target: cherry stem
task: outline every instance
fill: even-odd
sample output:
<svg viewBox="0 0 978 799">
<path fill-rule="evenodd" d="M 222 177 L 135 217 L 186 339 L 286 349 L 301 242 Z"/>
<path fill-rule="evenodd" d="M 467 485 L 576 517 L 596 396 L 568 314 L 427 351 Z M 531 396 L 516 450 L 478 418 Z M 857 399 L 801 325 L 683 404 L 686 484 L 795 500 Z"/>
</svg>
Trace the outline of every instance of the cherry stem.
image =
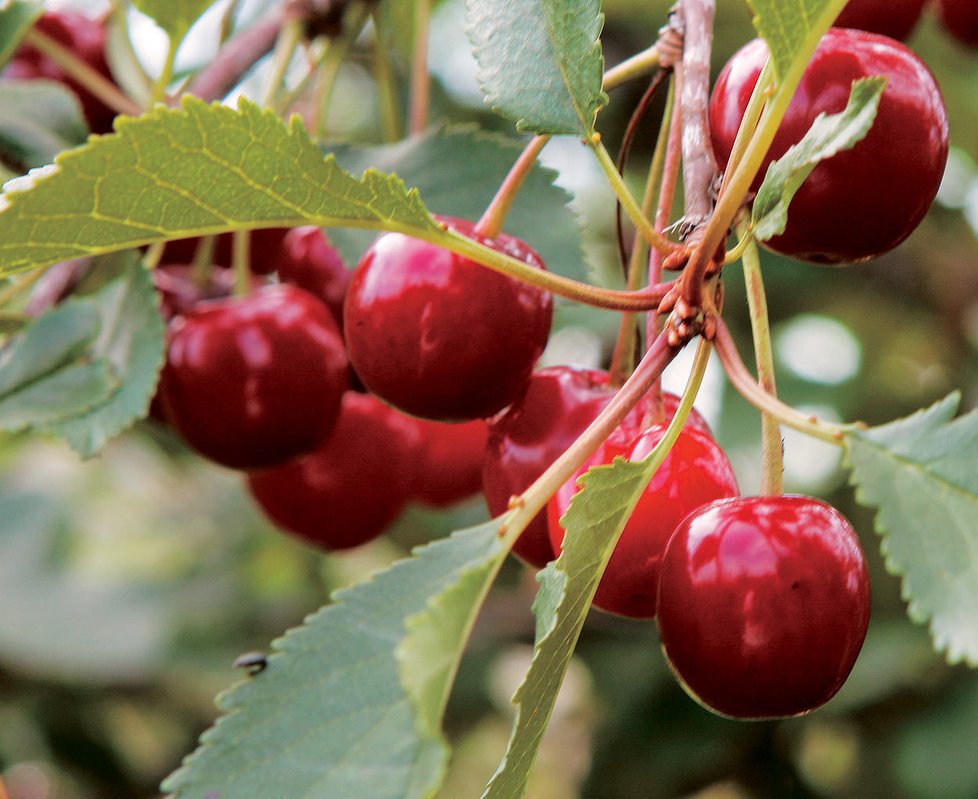
<svg viewBox="0 0 978 799">
<path fill-rule="evenodd" d="M 502 229 L 506 218 L 517 195 L 525 180 L 531 172 L 541 151 L 551 138 L 545 135 L 537 135 L 531 139 L 511 169 L 483 214 L 474 227 L 474 233 L 491 239 L 498 235 Z"/>
<path fill-rule="evenodd" d="M 394 71 L 384 37 L 383 16 L 379 11 L 378 6 L 374 5 L 371 12 L 375 32 L 373 54 L 374 75 L 379 97 L 378 101 L 382 134 L 386 143 L 397 142 L 401 137 L 401 112 L 394 75 Z"/>
<path fill-rule="evenodd" d="M 660 335 L 632 374 L 602 411 L 569 448 L 518 498 L 511 502 L 512 511 L 504 517 L 499 532 L 510 546 L 551 497 L 589 458 L 625 418 L 681 349 L 669 345 L 665 335 Z"/>
<path fill-rule="evenodd" d="M 637 291 L 624 291 L 602 288 L 561 276 L 555 273 L 535 268 L 520 260 L 493 249 L 451 230 L 443 230 L 435 233 L 411 229 L 404 232 L 414 237 L 448 249 L 496 271 L 518 280 L 572 300 L 611 310 L 647 311 L 657 306 L 672 287 L 672 283 L 660 284 Z"/>
<path fill-rule="evenodd" d="M 301 22 L 297 20 L 286 18 L 279 31 L 273 51 L 272 66 L 268 76 L 264 91 L 263 106 L 271 108 L 275 107 L 275 99 L 284 83 L 289 66 L 296 51 L 303 38 L 303 27 Z"/>
<path fill-rule="evenodd" d="M 327 115 L 340 69 L 348 51 L 359 35 L 368 18 L 368 13 L 362 5 L 354 4 L 344 15 L 342 35 L 330 41 L 319 72 L 313 111 L 314 125 L 318 138 L 323 139 L 327 132 Z"/>
<path fill-rule="evenodd" d="M 208 285 L 214 267 L 213 258 L 216 242 L 216 236 L 204 236 L 199 239 L 191 264 L 191 277 L 193 284 L 199 288 Z"/>
<path fill-rule="evenodd" d="M 431 11 L 431 0 L 415 0 L 414 31 L 410 84 L 409 131 L 411 135 L 423 132 L 427 126 L 430 102 L 430 76 L 428 66 L 428 45 Z"/>
<path fill-rule="evenodd" d="M 83 86 L 101 101 L 118 113 L 134 116 L 140 115 L 143 110 L 141 106 L 122 92 L 114 83 L 58 42 L 35 27 L 27 33 L 24 40 L 55 63 L 70 77 Z"/>
<path fill-rule="evenodd" d="M 29 290 L 40 280 L 47 270 L 43 269 L 35 269 L 16 276 L 0 288 L 0 307 L 5 306 L 13 301 Z"/>
<path fill-rule="evenodd" d="M 643 77 L 660 66 L 660 53 L 658 47 L 654 45 L 638 53 L 605 72 L 602 87 L 605 91 L 610 91 L 629 81 Z"/>
<path fill-rule="evenodd" d="M 680 246 L 659 233 L 644 214 L 641 207 L 628 189 L 613 160 L 601 141 L 599 135 L 595 134 L 588 139 L 588 143 L 594 153 L 608 181 L 619 200 L 623 209 L 631 222 L 650 246 L 667 254 L 678 250 Z"/>
<path fill-rule="evenodd" d="M 224 43 L 214 59 L 198 72 L 189 85 L 187 92 L 207 101 L 217 100 L 225 96 L 259 60 L 273 49 L 286 15 L 282 4 L 274 4 L 268 12 L 248 28 L 237 33 Z"/>
<path fill-rule="evenodd" d="M 766 295 L 757 246 L 747 234 L 746 223 L 737 225 L 738 233 L 748 242 L 743 257 L 743 270 L 752 329 L 756 365 L 759 385 L 771 397 L 777 397 L 773 352 Z M 778 420 L 770 413 L 762 411 L 762 476 L 761 495 L 777 496 L 783 492 L 783 441 Z"/>
<path fill-rule="evenodd" d="M 250 294 L 251 286 L 250 253 L 251 235 L 249 230 L 237 230 L 232 235 L 232 264 L 234 271 L 234 296 L 242 297 Z"/>
<path fill-rule="evenodd" d="M 839 446 L 844 446 L 845 435 L 848 431 L 865 429 L 865 425 L 861 423 L 842 425 L 826 422 L 813 415 L 807 415 L 784 403 L 767 392 L 750 373 L 740 356 L 729 330 L 724 321 L 718 316 L 715 320 L 716 328 L 713 344 L 728 377 L 731 383 L 744 398 L 759 410 L 772 416 L 784 425 L 809 435 Z"/>
<path fill-rule="evenodd" d="M 168 41 L 167 50 L 164 62 L 159 75 L 153 84 L 150 103 L 151 106 L 160 103 L 166 102 L 168 87 L 173 79 L 174 67 L 177 53 L 180 44 L 180 40 L 172 37 Z"/>
<path fill-rule="evenodd" d="M 713 209 L 711 192 L 718 170 L 711 143 L 709 121 L 710 66 L 715 6 L 714 0 L 682 0 L 679 9 L 683 27 L 683 59 L 676 67 L 679 89 L 679 105 L 682 122 L 682 147 L 684 171 L 685 220 L 694 230 L 707 221 Z"/>
</svg>

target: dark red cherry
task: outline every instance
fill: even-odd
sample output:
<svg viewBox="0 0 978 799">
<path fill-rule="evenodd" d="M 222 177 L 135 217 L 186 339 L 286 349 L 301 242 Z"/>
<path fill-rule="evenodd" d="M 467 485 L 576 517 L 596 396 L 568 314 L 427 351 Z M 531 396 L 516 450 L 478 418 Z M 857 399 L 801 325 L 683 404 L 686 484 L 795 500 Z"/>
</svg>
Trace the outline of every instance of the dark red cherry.
<svg viewBox="0 0 978 799">
<path fill-rule="evenodd" d="M 483 474 L 483 488 L 491 514 L 496 517 L 507 509 L 510 498 L 523 492 L 564 452 L 594 419 L 614 395 L 615 389 L 608 385 L 609 377 L 606 371 L 556 365 L 535 372 L 524 395 L 504 412 L 489 421 L 489 437 Z M 533 566 L 542 567 L 554 557 L 547 526 L 546 513 L 541 511 L 527 527 L 513 547 L 513 553 Z M 633 436 L 639 432 L 648 405 L 641 402 L 622 425 Z M 663 396 L 663 410 L 668 420 L 675 411 L 679 398 L 666 392 Z M 693 411 L 686 423 L 709 433 L 709 428 L 699 414 Z"/>
<path fill-rule="evenodd" d="M 929 208 L 939 186 L 948 153 L 948 119 L 937 84 L 923 62 L 907 47 L 887 37 L 850 29 L 831 29 L 822 39 L 792 101 L 753 186 L 759 187 L 769 164 L 805 135 L 818 113 L 837 113 L 845 108 L 853 80 L 880 74 L 888 79 L 873 126 L 863 141 L 819 164 L 792 199 L 785 233 L 766 242 L 772 250 L 804 260 L 826 263 L 853 262 L 875 257 L 897 246 L 914 230 Z M 746 105 L 767 55 L 767 45 L 758 38 L 737 52 L 722 70 L 711 97 L 710 117 L 713 145 L 721 167 L 725 167 Z"/>
<path fill-rule="evenodd" d="M 250 271 L 256 275 L 266 275 L 276 271 L 281 260 L 283 240 L 290 228 L 264 228 L 250 231 L 249 253 Z M 164 262 L 189 263 L 193 261 L 201 242 L 199 237 L 184 238 L 167 241 L 161 257 Z M 212 257 L 213 265 L 224 268 L 231 267 L 233 262 L 233 233 L 224 233 L 216 236 Z"/>
<path fill-rule="evenodd" d="M 234 291 L 234 276 L 229 270 L 213 270 L 202 284 L 195 280 L 192 267 L 185 264 L 162 264 L 153 269 L 153 281 L 160 298 L 161 313 L 166 321 L 172 320 L 175 316 L 186 315 L 203 301 L 230 297 Z"/>
<path fill-rule="evenodd" d="M 419 452 L 417 456 L 414 498 L 430 507 L 447 507 L 480 492 L 488 433 L 486 422 L 480 419 L 469 422 L 452 424 L 410 417 L 417 426 L 420 438 Z"/>
<path fill-rule="evenodd" d="M 505 276 L 434 245 L 397 233 L 386 233 L 370 246 L 353 275 L 344 310 L 346 340 L 352 366 L 368 389 L 392 405 L 417 416 L 444 421 L 461 421 L 492 416 L 518 398 L 525 390 L 530 374 L 546 343 L 552 320 L 552 295 Z M 544 268 L 538 256 L 525 243 L 505 234 L 487 240 L 473 234 L 473 224 L 464 220 L 444 219 L 455 230 L 538 268 Z"/>
<path fill-rule="evenodd" d="M 960 42 L 971 47 L 978 47 L 978 7 L 973 0 L 938 0 L 937 7 L 940 21 L 946 30 Z"/>
<path fill-rule="evenodd" d="M 676 443 L 652 479 L 626 525 L 599 584 L 593 601 L 595 606 L 607 611 L 635 618 L 652 618 L 656 613 L 656 600 L 662 555 L 670 536 L 684 516 L 703 505 L 722 498 L 736 497 L 739 492 L 732 468 L 722 450 L 710 436 L 688 425 L 680 433 Z M 578 490 L 577 479 L 592 465 L 609 464 L 619 455 L 633 461 L 647 457 L 665 433 L 666 425 L 656 425 L 644 431 L 631 441 L 623 437 L 611 438 L 577 474 L 560 488 L 548 504 L 548 523 L 551 542 L 556 553 L 561 546 L 565 532 L 559 522 Z"/>
<path fill-rule="evenodd" d="M 316 448 L 332 430 L 347 381 L 348 366 L 338 328 L 328 310 L 318 299 L 294 286 L 267 286 L 244 297 L 203 302 L 187 315 L 176 319 L 171 325 L 167 355 L 159 390 L 168 417 L 191 446 L 215 462 L 234 468 L 258 468 L 277 464 Z"/>
<path fill-rule="evenodd" d="M 344 301 L 353 272 L 346 268 L 338 252 L 330 243 L 321 229 L 314 226 L 303 226 L 288 231 L 282 240 L 277 265 L 278 277 L 284 282 L 299 286 L 321 299 L 330 309 L 341 324 Z"/>
<path fill-rule="evenodd" d="M 927 0 L 850 0 L 834 22 L 834 27 L 845 28 L 854 28 L 887 36 L 899 40 L 904 40 L 911 34 L 921 16 Z"/>
<path fill-rule="evenodd" d="M 336 427 L 325 443 L 312 453 L 275 468 L 250 473 L 247 478 L 249 490 L 267 516 L 279 527 L 315 545 L 332 550 L 351 548 L 367 542 L 379 535 L 400 514 L 409 498 L 415 477 L 418 432 L 413 420 L 398 413 L 370 395 L 346 392 Z"/>
<path fill-rule="evenodd" d="M 802 496 L 743 497 L 710 504 L 684 519 L 669 542 L 661 566 L 658 625 L 666 657 L 687 691 L 705 707 L 734 718 L 764 718 L 800 715 L 822 705 L 839 690 L 853 667 L 865 636 L 870 614 L 870 587 L 866 564 L 856 535 L 846 519 L 830 505 Z"/>
<path fill-rule="evenodd" d="M 105 56 L 106 32 L 101 22 L 76 11 L 61 9 L 57 11 L 46 11 L 35 23 L 37 29 L 64 46 L 74 54 L 105 77 L 111 80 L 112 76 Z M 16 52 L 2 73 L 5 78 L 19 80 L 46 79 L 62 83 L 74 92 L 78 98 L 91 131 L 97 133 L 106 133 L 111 131 L 116 112 L 78 83 L 65 75 L 60 66 L 30 45 L 24 44 Z"/>
</svg>

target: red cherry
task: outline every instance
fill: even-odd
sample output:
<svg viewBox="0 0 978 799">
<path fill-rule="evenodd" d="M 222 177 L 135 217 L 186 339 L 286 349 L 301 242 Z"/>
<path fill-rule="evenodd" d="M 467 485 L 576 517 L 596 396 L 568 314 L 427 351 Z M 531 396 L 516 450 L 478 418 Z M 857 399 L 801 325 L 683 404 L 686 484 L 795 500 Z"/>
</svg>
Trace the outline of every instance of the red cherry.
<svg viewBox="0 0 978 799">
<path fill-rule="evenodd" d="M 250 271 L 256 275 L 266 275 L 275 271 L 281 262 L 283 241 L 290 228 L 265 228 L 251 231 L 249 249 Z M 165 262 L 192 263 L 201 241 L 199 237 L 170 240 L 165 245 L 161 258 Z M 216 236 L 212 257 L 213 265 L 229 269 L 233 262 L 233 233 L 224 233 Z"/>
<path fill-rule="evenodd" d="M 792 200 L 786 231 L 765 243 L 773 250 L 804 260 L 827 263 L 860 261 L 880 255 L 901 243 L 915 228 L 926 213 L 939 187 L 948 153 L 948 129 L 946 111 L 936 82 L 923 62 L 907 47 L 886 37 L 855 30 L 831 29 L 819 44 L 753 185 L 758 189 L 769 164 L 801 139 L 819 113 L 837 113 L 845 108 L 853 79 L 883 74 L 888 80 L 873 127 L 862 141 L 818 165 Z M 739 50 L 722 70 L 711 97 L 710 116 L 713 145 L 721 167 L 725 167 L 748 100 L 768 53 L 766 44 L 758 38 Z"/>
<path fill-rule="evenodd" d="M 662 555 L 668 541 L 680 520 L 690 512 L 714 500 L 738 496 L 739 491 L 732 467 L 721 449 L 711 437 L 696 429 L 686 426 L 680 433 L 675 445 L 652 479 L 627 523 L 599 584 L 593 601 L 595 606 L 607 611 L 635 618 L 652 618 L 656 613 L 656 599 Z M 631 442 L 621 436 L 611 438 L 579 472 L 559 489 L 548 504 L 548 523 L 551 542 L 555 552 L 560 549 L 564 536 L 560 521 L 578 490 L 576 481 L 591 465 L 610 464 L 619 455 L 635 462 L 647 457 L 665 433 L 666 425 L 656 425 L 647 429 Z"/>
<path fill-rule="evenodd" d="M 347 362 L 338 329 L 327 309 L 312 295 L 289 285 L 267 286 L 244 297 L 206 302 L 172 323 L 166 361 L 159 388 L 167 416 L 191 446 L 214 461 L 233 468 L 257 468 L 276 464 L 316 448 L 332 430 L 347 381 Z"/>
<path fill-rule="evenodd" d="M 492 416 L 518 398 L 524 391 L 534 365 L 546 344 L 552 320 L 552 295 L 505 276 L 434 245 L 396 233 L 386 233 L 370 245 L 354 274 L 344 308 L 346 341 L 353 368 L 368 389 L 396 407 L 414 415 L 445 421 L 461 421 Z M 538 256 L 524 243 L 503 233 L 491 240 L 475 235 L 470 221 L 444 219 L 454 230 L 539 268 L 544 268 Z"/>
<path fill-rule="evenodd" d="M 234 291 L 234 275 L 228 270 L 213 270 L 208 276 L 206 283 L 200 285 L 195 281 L 192 268 L 185 264 L 162 264 L 153 269 L 153 281 L 160 298 L 161 313 L 166 321 L 170 321 L 176 316 L 186 315 L 203 301 L 230 297 Z"/>
<path fill-rule="evenodd" d="M 838 691 L 850 672 L 864 640 L 870 615 L 870 586 L 865 560 L 853 529 L 839 512 L 819 500 L 798 496 L 743 497 L 717 502 L 698 510 L 683 520 L 668 544 L 660 572 L 658 625 L 664 650 L 676 675 L 693 698 L 722 715 L 739 718 L 761 718 L 800 715 L 824 704 Z"/>
<path fill-rule="evenodd" d="M 327 305 L 341 325 L 344 301 L 353 272 L 345 267 L 343 260 L 320 228 L 313 226 L 303 226 L 288 231 L 282 240 L 277 266 L 279 278 L 284 282 L 299 286 L 317 297 Z"/>
<path fill-rule="evenodd" d="M 497 516 L 507 509 L 510 498 L 523 492 L 564 452 L 594 419 L 614 395 L 615 389 L 608 385 L 609 375 L 605 371 L 562 366 L 544 368 L 532 374 L 526 393 L 504 412 L 489 421 L 489 434 L 483 474 L 483 488 L 491 515 Z M 547 526 L 546 513 L 541 511 L 527 527 L 513 547 L 513 554 L 539 569 L 555 557 Z M 641 402 L 622 425 L 634 435 L 640 430 L 647 405 Z M 666 393 L 663 397 L 663 410 L 670 419 L 678 404 L 678 396 Z M 710 433 L 708 426 L 699 414 L 693 410 L 686 423 Z"/>
<path fill-rule="evenodd" d="M 978 47 L 978 7 L 973 0 L 939 0 L 937 5 L 940 20 L 945 29 L 960 42 L 971 47 Z"/>
<path fill-rule="evenodd" d="M 81 13 L 67 9 L 44 12 L 34 25 L 38 30 L 63 45 L 75 55 L 108 79 L 113 79 L 105 56 L 106 34 L 104 27 L 100 22 Z M 4 77 L 16 80 L 46 79 L 62 83 L 77 95 L 86 119 L 92 132 L 99 133 L 111 132 L 116 112 L 63 72 L 60 66 L 31 46 L 24 44 L 16 52 L 4 70 Z"/>
<path fill-rule="evenodd" d="M 926 0 L 850 0 L 834 22 L 834 27 L 859 29 L 887 36 L 899 40 L 904 40 L 911 34 L 922 14 Z"/>
<path fill-rule="evenodd" d="M 413 420 L 403 416 L 370 395 L 347 392 L 343 397 L 341 410 L 334 432 L 315 452 L 272 469 L 249 473 L 247 480 L 249 490 L 267 516 L 278 526 L 317 546 L 333 550 L 355 547 L 377 537 L 402 511 L 409 497 L 414 479 L 415 454 L 419 445 L 417 428 Z"/>
<path fill-rule="evenodd" d="M 486 422 L 480 419 L 465 423 L 451 424 L 410 417 L 417 427 L 420 438 L 420 446 L 417 458 L 417 473 L 414 490 L 414 498 L 427 505 L 434 507 L 446 507 L 478 493 L 481 489 L 483 465 L 485 458 L 488 433 Z"/>
</svg>

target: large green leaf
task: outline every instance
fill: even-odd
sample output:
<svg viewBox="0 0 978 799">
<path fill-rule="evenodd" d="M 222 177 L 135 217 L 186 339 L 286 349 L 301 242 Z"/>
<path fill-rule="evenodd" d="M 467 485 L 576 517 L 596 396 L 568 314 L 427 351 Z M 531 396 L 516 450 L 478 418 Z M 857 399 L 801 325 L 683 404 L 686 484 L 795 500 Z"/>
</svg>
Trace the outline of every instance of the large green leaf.
<svg viewBox="0 0 978 799">
<path fill-rule="evenodd" d="M 776 75 L 781 79 L 800 64 L 796 63 L 799 54 L 804 54 L 805 63 L 819 40 L 845 5 L 848 0 L 746 0 L 755 12 L 754 24 L 759 33 L 767 41 Z"/>
<path fill-rule="evenodd" d="M 92 356 L 111 365 L 114 372 L 122 381 L 121 389 L 103 402 L 81 413 L 60 418 L 42 427 L 46 431 L 64 438 L 83 457 L 90 457 L 98 452 L 108 440 L 145 416 L 156 386 L 164 355 L 164 325 L 158 310 L 158 298 L 149 274 L 132 256 L 120 276 L 103 287 L 95 294 L 74 300 L 69 303 L 91 307 L 100 321 L 99 334 L 91 346 Z"/>
<path fill-rule="evenodd" d="M 168 35 L 172 41 L 180 42 L 197 19 L 213 4 L 215 0 L 132 0 L 134 6 L 140 11 L 153 19 Z"/>
<path fill-rule="evenodd" d="M 37 3 L 24 0 L 11 0 L 0 5 L 0 68 L 7 62 L 16 50 L 26 32 L 30 29 L 42 12 L 41 6 Z"/>
<path fill-rule="evenodd" d="M 323 226 L 352 226 L 433 232 L 438 229 L 415 191 L 408 191 L 402 180 L 369 169 L 359 180 L 340 169 L 332 158 L 325 158 L 296 117 L 288 127 L 274 114 L 244 100 L 236 110 L 186 97 L 181 109 L 158 109 L 138 118 L 120 118 L 115 134 L 93 138 L 87 145 L 59 156 L 54 165 L 8 185 L 0 200 L 0 276 L 35 266 L 167 240 L 241 229 L 317 224 Z"/>
<path fill-rule="evenodd" d="M 88 135 L 88 128 L 85 122 L 76 96 L 61 84 L 37 80 L 33 81 L 0 81 L 0 151 L 5 162 L 22 167 L 24 171 L 52 162 L 58 153 L 84 143 Z"/>
<path fill-rule="evenodd" d="M 99 315 L 92 308 L 68 305 L 57 308 L 40 317 L 11 339 L 0 355 L 0 430 L 12 432 L 87 411 L 98 403 L 106 401 L 120 386 L 107 360 L 90 358 L 91 348 L 100 331 Z"/>
<path fill-rule="evenodd" d="M 787 222 L 789 205 L 794 195 L 814 169 L 820 162 L 852 147 L 866 136 L 873 123 L 887 81 L 883 76 L 858 80 L 853 83 L 846 108 L 835 115 L 820 114 L 800 142 L 790 148 L 781 158 L 770 165 L 753 205 L 752 221 L 757 239 L 763 241 L 784 232 Z"/>
<path fill-rule="evenodd" d="M 978 527 L 978 411 L 954 420 L 960 397 L 954 395 L 910 417 L 886 425 L 847 435 L 848 459 L 859 502 L 878 508 L 876 526 L 883 539 L 882 548 L 889 570 L 903 577 L 903 592 L 911 618 L 919 623 L 928 622 L 936 647 L 947 654 L 949 661 L 978 665 Z"/>
<path fill-rule="evenodd" d="M 517 799 L 524 795 L 539 743 L 546 728 L 560 687 L 601 575 L 619 537 L 653 472 L 653 460 L 631 463 L 618 458 L 612 465 L 593 468 L 586 473 L 582 490 L 577 493 L 562 521 L 566 530 L 562 555 L 539 574 L 541 586 L 533 607 L 538 620 L 534 658 L 525 678 L 514 698 L 518 710 L 506 753 L 484 794 L 485 799 Z"/>
<path fill-rule="evenodd" d="M 475 220 L 480 217 L 521 152 L 523 144 L 515 139 L 466 127 L 437 129 L 393 145 L 359 148 L 349 147 L 336 150 L 337 163 L 355 175 L 370 167 L 384 172 L 395 171 L 407 184 L 419 189 L 430 212 Z M 569 206 L 572 197 L 563 189 L 555 185 L 556 172 L 538 164 L 531 170 L 514 202 L 504 227 L 507 232 L 528 242 L 541 256 L 550 271 L 583 280 L 586 274 L 581 248 L 581 236 L 575 215 Z M 356 263 L 375 234 L 353 229 L 330 231 L 330 238 L 340 249 L 348 263 Z"/>
<path fill-rule="evenodd" d="M 468 32 L 479 67 L 479 79 L 488 103 L 497 111 L 515 120 L 518 130 L 544 134 L 573 134 L 589 137 L 593 132 L 596 115 L 608 100 L 601 87 L 604 63 L 599 38 L 603 22 L 599 0 L 466 0 Z"/>
<path fill-rule="evenodd" d="M 335 602 L 308 618 L 304 626 L 276 641 L 266 670 L 233 688 L 220 702 L 227 714 L 203 736 L 201 746 L 163 786 L 178 798 L 218 796 L 240 799 L 308 799 L 312 797 L 368 797 L 372 799 L 404 799 L 431 796 L 442 780 L 448 751 L 439 731 L 440 712 L 470 625 L 506 552 L 498 537 L 498 522 L 489 522 L 427 546 L 368 581 L 336 594 Z"/>
</svg>

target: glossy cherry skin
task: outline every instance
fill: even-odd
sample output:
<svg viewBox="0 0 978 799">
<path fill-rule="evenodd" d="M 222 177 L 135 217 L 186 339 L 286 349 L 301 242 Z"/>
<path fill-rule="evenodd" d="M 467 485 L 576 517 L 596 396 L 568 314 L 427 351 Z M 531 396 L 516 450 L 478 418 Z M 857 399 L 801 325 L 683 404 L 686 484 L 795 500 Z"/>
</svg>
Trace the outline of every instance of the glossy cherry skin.
<svg viewBox="0 0 978 799">
<path fill-rule="evenodd" d="M 938 0 L 937 7 L 939 18 L 944 28 L 961 43 L 971 47 L 978 47 L 978 8 L 973 0 Z"/>
<path fill-rule="evenodd" d="M 372 244 L 356 269 L 347 296 L 344 311 L 345 336 L 352 366 L 368 389 L 397 408 L 420 417 L 444 421 L 462 421 L 491 416 L 517 399 L 525 390 L 530 374 L 546 343 L 552 322 L 552 295 L 505 276 L 434 245 L 396 233 L 386 233 Z M 472 223 L 463 220 L 443 219 L 452 229 L 541 269 L 540 257 L 522 242 L 503 233 L 491 240 L 475 236 Z"/>
<path fill-rule="evenodd" d="M 947 114 L 937 85 L 924 63 L 907 47 L 887 37 L 850 29 L 830 29 L 818 46 L 754 182 L 754 190 L 759 187 L 769 164 L 802 138 L 819 113 L 836 113 L 846 108 L 852 80 L 880 74 L 888 78 L 875 122 L 865 138 L 853 147 L 819 163 L 791 201 L 785 233 L 766 242 L 769 249 L 804 260 L 831 264 L 862 261 L 893 249 L 913 231 L 928 210 L 940 184 L 948 152 Z M 725 168 L 742 115 L 767 55 L 766 44 L 758 38 L 739 50 L 721 71 L 710 101 L 710 117 L 713 146 L 721 168 Z"/>
<path fill-rule="evenodd" d="M 278 467 L 249 473 L 247 483 L 250 492 L 264 512 L 276 525 L 314 545 L 331 550 L 355 547 L 374 539 L 400 514 L 410 496 L 417 466 L 418 432 L 413 420 L 400 414 L 370 395 L 346 392 L 335 430 L 316 451 Z"/>
<path fill-rule="evenodd" d="M 854 28 L 887 36 L 899 40 L 904 40 L 912 33 L 921 16 L 927 0 L 850 0 L 834 22 L 834 27 L 845 28 Z"/>
<path fill-rule="evenodd" d="M 854 531 L 839 511 L 820 501 L 799 495 L 729 499 L 701 508 L 683 520 L 667 545 L 660 574 L 658 626 L 667 660 L 687 691 L 704 706 L 728 717 L 764 718 L 800 715 L 822 705 L 838 691 L 850 672 L 864 640 L 870 615 L 870 586 L 865 559 Z"/>
<path fill-rule="evenodd" d="M 246 469 L 272 466 L 314 449 L 331 433 L 347 383 L 348 365 L 339 331 L 328 310 L 317 299 L 294 286 L 268 286 L 244 297 L 206 302 L 171 324 L 166 360 L 159 389 L 167 416 L 189 444 L 205 456 L 225 466 Z"/>
<path fill-rule="evenodd" d="M 347 269 L 337 250 L 332 246 L 321 229 L 314 226 L 303 226 L 288 231 L 282 240 L 277 265 L 278 277 L 284 282 L 299 286 L 317 297 L 327 305 L 342 326 L 344 301 L 353 273 Z"/>
<path fill-rule="evenodd" d="M 602 370 L 555 365 L 535 372 L 524 395 L 504 412 L 489 420 L 489 433 L 482 479 L 483 487 L 490 513 L 496 517 L 505 511 L 511 498 L 523 492 L 568 448 L 608 403 L 617 391 L 609 385 L 609 374 Z M 545 512 L 541 511 L 527 527 L 513 547 L 513 553 L 531 565 L 540 568 L 554 558 Z M 639 432 L 648 404 L 640 403 L 622 426 L 633 436 Z M 663 397 L 663 409 L 668 419 L 674 413 L 679 398 L 667 393 Z M 694 410 L 686 423 L 709 431 L 706 422 Z"/>
<path fill-rule="evenodd" d="M 687 426 L 681 432 L 674 446 L 652 479 L 626 525 L 599 584 L 593 602 L 595 606 L 610 612 L 634 618 L 651 618 L 655 616 L 661 561 L 666 545 L 682 518 L 703 505 L 719 499 L 738 496 L 739 490 L 733 470 L 723 451 L 709 435 Z M 577 480 L 591 465 L 610 464 L 616 455 L 635 461 L 646 458 L 665 433 L 666 425 L 657 425 L 643 431 L 631 443 L 619 437 L 610 439 L 577 474 L 560 488 L 548 504 L 548 523 L 551 542 L 555 552 L 560 549 L 565 533 L 559 522 L 578 490 Z"/>
<path fill-rule="evenodd" d="M 105 55 L 106 33 L 102 23 L 81 13 L 67 9 L 44 12 L 35 24 L 36 29 L 63 45 L 82 60 L 111 81 L 112 77 Z M 111 131 L 116 112 L 63 72 L 60 66 L 31 46 L 24 44 L 16 52 L 2 73 L 5 78 L 19 80 L 46 79 L 62 83 L 74 92 L 78 98 L 91 132 L 106 133 Z"/>
<path fill-rule="evenodd" d="M 418 428 L 420 440 L 416 466 L 417 471 L 413 498 L 430 507 L 446 507 L 479 493 L 482 483 L 482 474 L 485 458 L 488 433 L 486 422 L 480 419 L 458 424 L 438 422 L 408 416 Z"/>
</svg>

